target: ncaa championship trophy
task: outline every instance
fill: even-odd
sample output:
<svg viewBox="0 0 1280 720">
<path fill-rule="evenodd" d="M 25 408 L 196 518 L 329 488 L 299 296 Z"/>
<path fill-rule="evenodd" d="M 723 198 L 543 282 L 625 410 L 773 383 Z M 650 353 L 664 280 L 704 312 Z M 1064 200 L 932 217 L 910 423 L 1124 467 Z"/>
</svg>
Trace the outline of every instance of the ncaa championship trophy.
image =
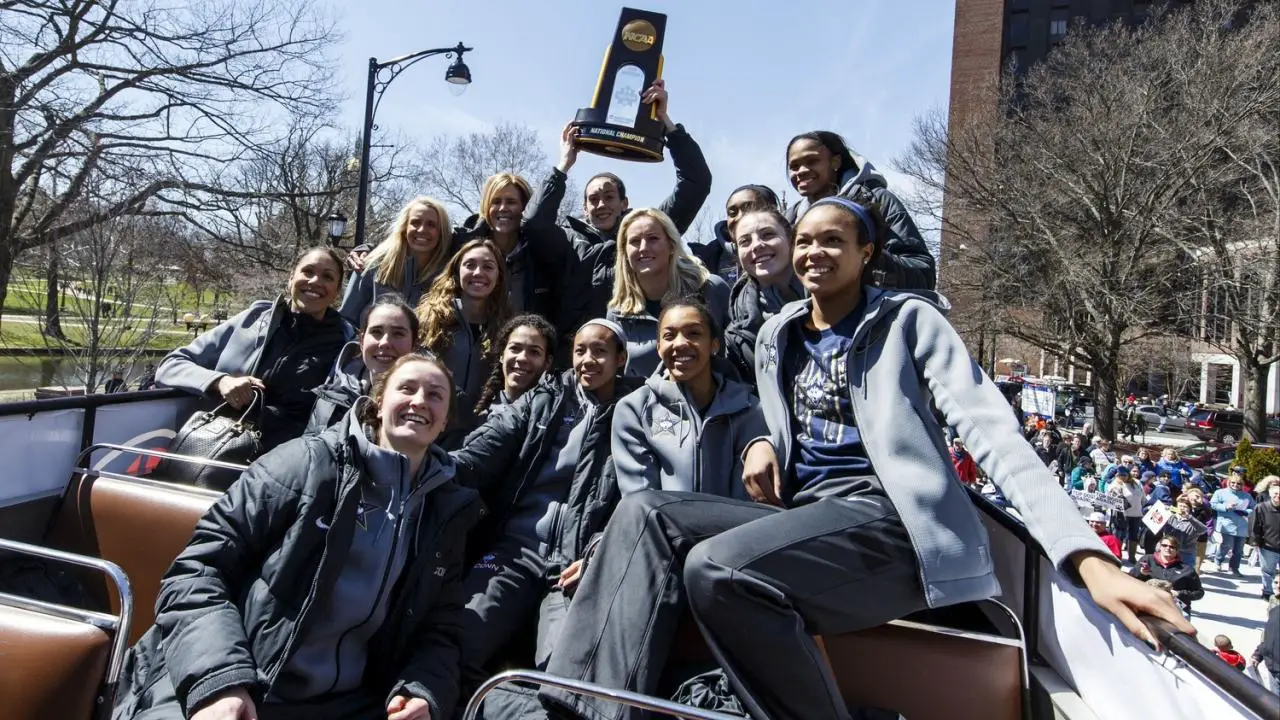
<svg viewBox="0 0 1280 720">
<path fill-rule="evenodd" d="M 619 159 L 659 163 L 663 158 L 664 128 L 654 115 L 653 105 L 641 103 L 641 95 L 662 73 L 663 59 L 661 55 L 666 18 L 663 14 L 623 7 L 613 41 L 605 54 L 591 106 L 579 110 L 573 123 L 577 130 L 575 144 L 580 150 Z"/>
</svg>

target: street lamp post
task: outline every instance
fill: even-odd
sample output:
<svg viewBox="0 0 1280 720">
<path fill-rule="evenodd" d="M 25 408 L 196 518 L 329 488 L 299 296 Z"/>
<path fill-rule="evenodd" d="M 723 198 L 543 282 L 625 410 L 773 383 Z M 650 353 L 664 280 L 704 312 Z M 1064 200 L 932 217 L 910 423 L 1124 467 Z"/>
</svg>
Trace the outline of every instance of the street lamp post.
<svg viewBox="0 0 1280 720">
<path fill-rule="evenodd" d="M 448 83 L 464 88 L 471 83 L 470 70 L 463 61 L 463 54 L 474 49 L 460 44 L 451 48 L 441 48 L 422 51 L 380 62 L 375 58 L 369 58 L 367 87 L 360 162 L 356 222 L 354 241 L 357 246 L 365 240 L 366 214 L 368 201 L 369 169 L 372 133 L 375 128 L 374 119 L 378 105 L 387 88 L 401 72 L 421 60 L 436 55 L 445 55 L 455 60 L 447 69 L 445 78 Z"/>
</svg>

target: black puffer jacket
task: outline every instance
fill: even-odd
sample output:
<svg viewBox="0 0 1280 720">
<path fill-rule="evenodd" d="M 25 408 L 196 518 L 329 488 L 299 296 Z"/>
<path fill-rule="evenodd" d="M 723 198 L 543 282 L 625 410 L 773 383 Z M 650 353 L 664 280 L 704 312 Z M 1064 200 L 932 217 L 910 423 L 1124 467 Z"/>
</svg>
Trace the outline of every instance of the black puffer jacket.
<svg viewBox="0 0 1280 720">
<path fill-rule="evenodd" d="M 867 159 L 854 155 L 859 166 L 842 173 L 838 195 L 857 201 L 871 200 L 878 204 L 888 229 L 887 235 L 883 242 L 883 252 L 874 270 L 879 287 L 903 290 L 934 290 L 936 283 L 936 263 L 908 210 L 898 197 L 889 190 L 887 181 Z M 787 217 L 793 224 L 809 205 L 808 199 L 802 199 L 787 210 Z"/>
<path fill-rule="evenodd" d="M 578 271 L 578 259 L 559 237 L 563 232 L 553 224 L 556 207 L 552 207 L 553 221 L 549 227 L 536 221 L 531 217 L 522 224 L 516 252 L 507 259 L 512 290 L 520 295 L 511 297 L 512 308 L 518 313 L 527 312 L 540 314 L 554 325 L 561 337 L 571 337 L 579 325 L 587 319 L 588 289 L 585 276 Z M 454 229 L 452 254 L 471 239 L 491 236 L 487 222 L 473 214 L 461 227 Z M 556 238 L 544 238 L 547 233 L 555 234 Z M 532 205 L 526 214 L 532 212 Z"/>
<path fill-rule="evenodd" d="M 316 399 L 305 434 L 317 434 L 338 423 L 351 408 L 360 396 L 369 394 L 371 387 L 363 361 L 359 342 L 354 341 L 347 344 L 339 354 L 333 371 L 326 382 L 314 390 Z"/>
<path fill-rule="evenodd" d="M 197 524 L 192 539 L 163 579 L 158 599 L 156 622 L 130 654 L 114 717 L 132 717 L 150 706 L 149 691 L 167 671 L 184 714 L 227 688 L 248 687 L 256 702 L 266 696 L 312 619 L 307 613 L 315 601 L 333 588 L 356 529 L 364 470 L 350 431 L 351 415 L 319 436 L 307 436 L 284 444 L 257 460 Z M 410 695 L 429 700 L 432 717 L 448 717 L 457 699 L 459 624 L 464 602 L 460 584 L 466 535 L 482 511 L 475 491 L 459 486 L 442 473 L 428 489 L 413 548 L 382 625 L 370 642 L 365 682 L 371 691 Z"/>
<path fill-rule="evenodd" d="M 573 282 L 574 287 L 590 286 L 585 319 L 604 318 L 613 289 L 616 254 L 616 229 L 602 232 L 579 218 L 567 217 L 564 226 L 557 225 L 556 216 L 565 192 L 566 175 L 558 169 L 553 169 L 526 213 L 526 223 L 536 232 L 532 239 L 555 243 L 560 248 L 542 251 L 556 254 L 571 249 L 578 259 L 578 270 L 584 277 Z M 700 148 L 680 124 L 666 136 L 666 140 L 678 177 L 672 193 L 658 207 L 670 217 L 679 231 L 683 234 L 693 222 L 711 190 L 712 176 Z"/>
<path fill-rule="evenodd" d="M 753 382 L 755 375 L 755 346 L 758 333 L 766 318 L 761 305 L 761 288 L 755 278 L 745 273 L 738 277 L 731 290 L 729 304 L 729 321 L 725 330 L 724 354 L 744 382 Z M 804 289 L 794 277 L 791 282 L 792 288 L 800 298 L 804 296 Z"/>
<path fill-rule="evenodd" d="M 462 448 L 453 452 L 457 482 L 479 489 L 491 513 L 471 537 L 473 553 L 480 553 L 499 539 L 511 514 L 548 459 L 557 432 L 563 421 L 568 393 L 574 393 L 576 380 L 571 369 L 558 375 L 549 373 L 514 403 L 493 409 L 487 421 L 466 438 Z M 602 531 L 619 499 L 611 451 L 612 423 L 616 401 L 638 387 L 640 382 L 619 377 L 612 402 L 600 405 L 582 441 L 582 451 L 560 516 L 555 523 L 555 536 L 549 556 L 549 574 L 554 578 L 573 561 L 581 558 L 593 535 Z"/>
<path fill-rule="evenodd" d="M 1144 581 L 1152 579 L 1163 580 L 1170 583 L 1174 594 L 1181 605 L 1189 610 L 1193 601 L 1203 598 L 1205 592 L 1199 576 L 1193 567 L 1187 564 L 1180 559 L 1166 567 L 1159 564 L 1153 555 L 1148 554 L 1141 557 L 1136 565 L 1128 571 L 1130 575 Z"/>
</svg>

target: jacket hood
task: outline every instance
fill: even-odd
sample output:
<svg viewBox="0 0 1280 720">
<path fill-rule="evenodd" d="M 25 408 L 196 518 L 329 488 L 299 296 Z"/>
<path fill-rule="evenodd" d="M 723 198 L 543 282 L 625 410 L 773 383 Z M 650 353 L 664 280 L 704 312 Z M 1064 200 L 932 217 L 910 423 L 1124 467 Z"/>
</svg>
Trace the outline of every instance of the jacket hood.
<svg viewBox="0 0 1280 720">
<path fill-rule="evenodd" d="M 856 347 L 862 345 L 862 338 L 879 322 L 907 301 L 923 301 L 933 306 L 945 315 L 951 308 L 949 301 L 939 293 L 932 291 L 906 291 L 886 290 L 866 285 L 863 290 L 866 307 L 863 318 L 852 336 Z M 779 314 L 785 323 L 789 323 L 808 313 L 812 307 L 812 298 L 807 297 L 786 305 Z"/>
<path fill-rule="evenodd" d="M 577 381 L 576 373 L 571 367 L 558 373 L 549 371 L 544 374 L 535 387 L 530 392 L 539 387 L 546 391 L 555 393 L 564 392 L 578 392 L 581 388 Z M 614 402 L 637 389 L 643 385 L 643 380 L 630 376 L 617 376 L 615 379 Z"/>
<path fill-rule="evenodd" d="M 712 375 L 716 388 L 711 404 L 703 415 L 705 420 L 720 415 L 729 415 L 748 409 L 750 405 L 750 395 L 747 385 L 727 380 L 721 373 L 713 371 Z M 679 406 L 681 416 L 694 414 L 692 401 L 684 387 L 669 377 L 660 365 L 658 371 L 644 381 L 644 385 L 650 389 L 663 405 L 673 409 Z"/>
<path fill-rule="evenodd" d="M 346 344 L 341 350 L 335 363 L 334 369 L 328 381 L 313 391 L 319 398 L 335 401 L 344 406 L 350 398 L 367 394 L 369 388 L 365 381 L 366 373 L 359 342 L 352 341 Z"/>
<path fill-rule="evenodd" d="M 847 197 L 852 196 L 855 188 L 862 185 L 869 191 L 888 187 L 887 179 L 877 170 L 871 161 L 851 150 L 852 154 L 857 166 L 843 171 L 840 176 L 838 189 L 836 194 Z M 808 208 L 811 204 L 808 199 L 801 197 L 794 207 L 796 211 L 795 217 L 799 218 Z"/>
<path fill-rule="evenodd" d="M 398 452 L 378 446 L 369 436 L 370 429 L 365 427 L 357 418 L 361 410 L 372 399 L 361 397 L 338 425 L 349 449 L 359 458 L 372 481 L 385 483 L 397 481 L 408 461 L 407 457 Z M 433 443 L 428 450 L 414 480 L 414 485 L 421 485 L 421 492 L 428 492 L 451 480 L 455 476 L 456 467 L 453 458 L 437 444 Z"/>
</svg>

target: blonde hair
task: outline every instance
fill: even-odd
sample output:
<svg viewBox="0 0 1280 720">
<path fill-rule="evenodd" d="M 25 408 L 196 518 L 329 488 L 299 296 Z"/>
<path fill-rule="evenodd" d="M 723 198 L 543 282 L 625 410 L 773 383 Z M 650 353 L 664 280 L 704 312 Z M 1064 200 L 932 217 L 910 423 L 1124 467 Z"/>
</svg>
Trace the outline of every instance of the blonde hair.
<svg viewBox="0 0 1280 720">
<path fill-rule="evenodd" d="M 623 219 L 617 230 L 614 288 L 608 307 L 622 314 L 636 314 L 644 311 L 646 299 L 637 276 L 626 256 L 626 235 L 631 225 L 643 218 L 651 218 L 662 227 L 671 248 L 671 257 L 667 290 L 665 296 L 684 297 L 696 295 L 702 289 L 710 274 L 701 262 L 687 252 L 681 240 L 681 236 L 673 221 L 663 211 L 653 208 L 643 208 L 630 211 Z"/>
<path fill-rule="evenodd" d="M 422 332 L 421 345 L 439 357 L 445 357 L 453 342 L 453 331 L 460 325 L 453 301 L 462 294 L 459 278 L 461 263 L 464 256 L 475 249 L 485 249 L 493 255 L 498 269 L 498 281 L 485 302 L 485 318 L 482 332 L 481 345 L 486 357 L 493 355 L 496 335 L 512 313 L 508 296 L 508 270 L 503 255 L 490 238 L 477 238 L 466 243 L 450 259 L 447 266 L 420 301 L 417 310 Z"/>
<path fill-rule="evenodd" d="M 405 264 L 410 254 L 406 236 L 411 212 L 418 207 L 425 207 L 436 212 L 439 229 L 439 241 L 427 263 L 418 269 L 417 282 L 425 282 L 437 275 L 448 258 L 449 247 L 452 243 L 452 229 L 447 212 L 442 203 L 430 197 L 420 196 L 413 199 L 402 208 L 390 225 L 388 235 L 369 253 L 365 267 L 375 271 L 375 278 L 378 283 L 396 287 L 403 281 Z"/>
<path fill-rule="evenodd" d="M 482 189 L 480 204 L 480 217 L 487 222 L 491 207 L 498 194 L 509 187 L 515 187 L 520 194 L 526 207 L 532 196 L 531 185 L 522 177 L 510 172 L 499 172 L 486 180 Z"/>
</svg>

